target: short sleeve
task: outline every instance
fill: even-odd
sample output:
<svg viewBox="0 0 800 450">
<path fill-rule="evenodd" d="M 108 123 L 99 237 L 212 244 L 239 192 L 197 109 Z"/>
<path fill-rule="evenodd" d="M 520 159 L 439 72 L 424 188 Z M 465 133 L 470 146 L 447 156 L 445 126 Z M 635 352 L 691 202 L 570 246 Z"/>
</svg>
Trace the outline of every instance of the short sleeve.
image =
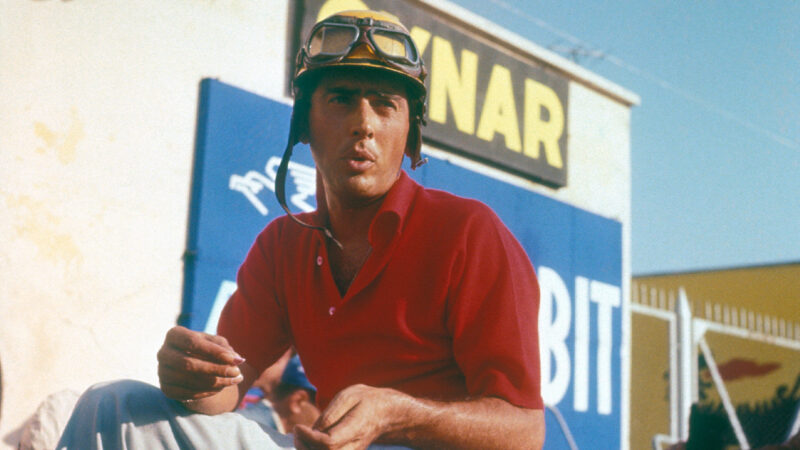
<svg viewBox="0 0 800 450">
<path fill-rule="evenodd" d="M 276 262 L 279 258 L 280 246 L 275 245 L 279 237 L 279 227 L 273 222 L 257 238 L 240 268 L 237 277 L 237 289 L 226 304 L 221 314 L 217 330 L 218 334 L 225 337 L 237 353 L 243 356 L 252 367 L 261 372 L 276 360 L 289 348 L 291 341 L 285 309 L 279 300 L 279 290 L 276 284 Z"/>
<path fill-rule="evenodd" d="M 452 286 L 449 294 L 447 324 L 452 337 L 455 358 L 465 377 L 469 395 L 499 397 L 517 406 L 536 409 L 543 408 L 540 387 L 540 372 L 538 334 L 539 287 L 534 270 L 525 251 L 500 219 L 484 205 L 466 221 L 459 246 L 460 252 L 453 265 Z"/>
</svg>

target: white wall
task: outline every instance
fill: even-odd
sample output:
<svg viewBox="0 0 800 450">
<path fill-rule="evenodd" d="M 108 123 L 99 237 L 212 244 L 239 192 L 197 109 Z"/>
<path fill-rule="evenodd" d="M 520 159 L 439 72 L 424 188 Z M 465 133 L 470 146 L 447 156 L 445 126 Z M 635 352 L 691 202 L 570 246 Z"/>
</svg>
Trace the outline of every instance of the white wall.
<svg viewBox="0 0 800 450">
<path fill-rule="evenodd" d="M 180 309 L 182 281 L 182 254 L 185 242 L 199 80 L 211 76 L 260 94 L 283 98 L 287 3 L 281 0 L 103 1 L 11 0 L 0 2 L 0 357 L 3 373 L 2 415 L 0 419 L 0 447 L 16 445 L 14 432 L 47 394 L 66 388 L 81 390 L 98 381 L 124 377 L 156 382 L 156 354 L 166 329 L 174 324 Z"/>
</svg>

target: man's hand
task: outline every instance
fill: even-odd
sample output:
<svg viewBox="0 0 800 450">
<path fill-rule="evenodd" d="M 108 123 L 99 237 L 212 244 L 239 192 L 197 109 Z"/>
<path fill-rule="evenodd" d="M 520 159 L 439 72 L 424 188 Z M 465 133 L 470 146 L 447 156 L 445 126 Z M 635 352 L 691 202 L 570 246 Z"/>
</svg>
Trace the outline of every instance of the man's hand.
<svg viewBox="0 0 800 450">
<path fill-rule="evenodd" d="M 392 389 L 355 385 L 345 389 L 335 396 L 313 427 L 299 425 L 295 427 L 295 445 L 300 450 L 331 449 L 365 449 L 372 443 L 411 446 L 417 448 L 449 448 L 472 449 L 498 448 L 517 449 L 541 449 L 544 439 L 544 411 L 517 407 L 500 398 L 484 397 L 461 401 L 435 401 L 416 398 Z"/>
<path fill-rule="evenodd" d="M 243 381 L 242 372 L 238 366 L 244 362 L 243 358 L 235 352 L 224 337 L 211 335 L 176 326 L 168 331 L 164 343 L 158 353 L 158 372 L 161 389 L 167 397 L 178 400 L 196 400 L 213 396 L 229 386 L 233 386 Z"/>
<path fill-rule="evenodd" d="M 312 427 L 298 425 L 295 429 L 295 445 L 299 450 L 326 449 L 364 449 L 381 436 L 392 430 L 396 422 L 402 415 L 403 405 L 408 402 L 409 397 L 393 389 L 372 387 L 363 385 L 355 385 L 347 388 L 337 394 Z"/>
</svg>

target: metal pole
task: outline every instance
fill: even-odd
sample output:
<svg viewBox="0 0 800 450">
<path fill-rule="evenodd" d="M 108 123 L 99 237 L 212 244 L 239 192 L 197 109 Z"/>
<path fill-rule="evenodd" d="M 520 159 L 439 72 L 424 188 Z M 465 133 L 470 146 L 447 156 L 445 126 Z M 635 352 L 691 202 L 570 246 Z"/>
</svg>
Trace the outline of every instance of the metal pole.
<svg viewBox="0 0 800 450">
<path fill-rule="evenodd" d="M 678 356 L 678 373 L 676 378 L 678 389 L 678 436 L 680 440 L 687 440 L 689 436 L 689 417 L 694 396 L 696 380 L 696 356 L 693 363 L 694 349 L 692 335 L 692 316 L 685 290 L 680 287 L 678 301 L 676 305 Z"/>
</svg>

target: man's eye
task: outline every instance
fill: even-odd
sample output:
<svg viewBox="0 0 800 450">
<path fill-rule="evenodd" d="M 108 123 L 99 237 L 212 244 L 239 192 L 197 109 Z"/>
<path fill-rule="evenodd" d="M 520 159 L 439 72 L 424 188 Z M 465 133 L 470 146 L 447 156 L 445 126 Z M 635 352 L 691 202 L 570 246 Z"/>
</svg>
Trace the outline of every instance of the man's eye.
<svg viewBox="0 0 800 450">
<path fill-rule="evenodd" d="M 381 98 L 377 98 L 373 103 L 376 107 L 384 108 L 397 109 L 397 106 L 395 102 L 390 99 Z"/>
<path fill-rule="evenodd" d="M 331 103 L 340 104 L 345 104 L 349 102 L 349 97 L 344 95 L 336 95 L 332 97 L 331 97 L 330 101 Z"/>
</svg>

